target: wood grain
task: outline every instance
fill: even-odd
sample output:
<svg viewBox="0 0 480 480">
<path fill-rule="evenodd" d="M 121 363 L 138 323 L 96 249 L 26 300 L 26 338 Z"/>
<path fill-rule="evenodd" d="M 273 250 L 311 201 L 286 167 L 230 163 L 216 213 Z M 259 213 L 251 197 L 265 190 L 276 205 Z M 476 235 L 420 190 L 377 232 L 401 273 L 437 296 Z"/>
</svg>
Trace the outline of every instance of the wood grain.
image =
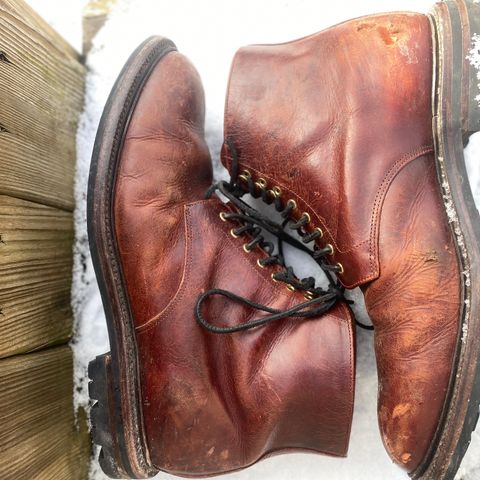
<svg viewBox="0 0 480 480">
<path fill-rule="evenodd" d="M 85 480 L 87 476 L 90 443 L 84 417 L 80 419 L 78 428 L 74 420 L 72 401 L 73 386 L 72 375 L 72 354 L 69 347 L 63 346 L 32 354 L 18 356 L 0 361 L 0 479 L 5 480 L 32 479 L 41 480 Z"/>
<path fill-rule="evenodd" d="M 67 342 L 71 334 L 72 326 L 72 315 L 70 305 L 70 290 L 72 271 L 73 220 L 71 214 L 61 210 L 6 196 L 0 194 L 0 358 L 39 349 L 54 344 Z"/>
<path fill-rule="evenodd" d="M 79 114 L 83 107 L 84 82 L 85 70 L 77 53 L 55 32 L 22 1 L 0 0 L 0 114 L 0 193 L 17 197 L 68 210 L 74 210 L 73 185 L 76 151 L 76 132 Z"/>
</svg>

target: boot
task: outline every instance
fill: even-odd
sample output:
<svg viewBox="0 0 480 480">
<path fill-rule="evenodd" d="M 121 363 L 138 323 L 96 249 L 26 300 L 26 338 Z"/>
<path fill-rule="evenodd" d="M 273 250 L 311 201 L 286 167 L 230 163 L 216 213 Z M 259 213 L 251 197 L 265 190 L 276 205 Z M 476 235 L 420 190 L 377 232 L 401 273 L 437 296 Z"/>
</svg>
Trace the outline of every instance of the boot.
<svg viewBox="0 0 480 480">
<path fill-rule="evenodd" d="M 204 137 L 204 97 L 198 74 L 169 40 L 153 37 L 140 46 L 128 61 L 114 87 L 103 113 L 94 149 L 89 183 L 88 212 L 90 247 L 108 323 L 111 351 L 90 363 L 90 396 L 97 401 L 91 412 L 94 442 L 101 446 L 100 465 L 110 477 L 146 478 L 160 470 L 177 475 L 202 476 L 219 474 L 247 467 L 263 457 L 287 450 L 305 450 L 340 456 L 346 456 L 352 417 L 354 386 L 354 344 L 351 313 L 334 286 L 327 292 L 313 286 L 311 279 L 298 280 L 259 232 L 262 226 L 291 242 L 278 225 L 266 220 L 238 199 L 238 187 L 224 182 L 211 188 L 212 174 L 210 157 Z M 214 192 L 220 190 L 230 201 L 224 204 Z"/>
<path fill-rule="evenodd" d="M 461 0 L 437 4 L 430 16 L 406 13 L 371 16 L 350 21 L 317 34 L 289 43 L 269 46 L 259 45 L 240 49 L 233 62 L 226 105 L 223 162 L 234 176 L 236 168 L 243 190 L 274 205 L 307 242 L 315 241 L 313 257 L 333 271 L 346 288 L 361 286 L 374 328 L 379 381 L 378 416 L 383 442 L 393 460 L 407 470 L 412 477 L 433 480 L 452 479 L 465 452 L 478 417 L 480 396 L 479 354 L 480 350 L 480 297 L 479 259 L 480 223 L 466 175 L 462 149 L 470 133 L 480 130 L 480 108 L 475 98 L 479 94 L 477 73 L 467 60 L 474 32 L 480 32 L 480 4 Z"/>
</svg>

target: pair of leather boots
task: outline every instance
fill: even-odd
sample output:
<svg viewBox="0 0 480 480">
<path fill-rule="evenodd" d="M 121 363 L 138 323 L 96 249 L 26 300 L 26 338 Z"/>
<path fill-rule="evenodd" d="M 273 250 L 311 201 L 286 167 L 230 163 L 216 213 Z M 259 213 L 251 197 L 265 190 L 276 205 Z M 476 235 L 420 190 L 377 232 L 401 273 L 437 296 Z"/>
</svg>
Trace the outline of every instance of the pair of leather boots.
<svg viewBox="0 0 480 480">
<path fill-rule="evenodd" d="M 480 130 L 477 74 L 467 59 L 473 34 L 480 31 L 480 4 L 461 0 L 438 3 L 430 16 L 403 13 L 363 17 L 291 43 L 241 48 L 234 58 L 227 94 L 222 162 L 232 175 L 230 181 L 212 184 L 211 160 L 204 136 L 204 95 L 197 71 L 169 39 L 148 38 L 131 56 L 114 87 L 100 123 L 91 166 L 88 205 L 90 246 L 108 322 L 111 351 L 90 363 L 90 396 L 98 401 L 91 411 L 94 441 L 101 446 L 100 464 L 111 478 L 146 478 L 160 470 L 182 476 L 209 476 L 242 469 L 267 456 L 287 451 L 312 451 L 341 457 L 347 454 L 354 400 L 355 340 L 353 318 L 343 290 L 361 286 L 374 328 L 379 380 L 378 419 L 388 454 L 415 479 L 453 479 L 478 418 L 480 396 L 479 257 L 480 224 L 466 174 L 462 150 L 470 134 Z M 318 287 L 311 278 L 300 279 L 282 257 L 284 243 L 309 253 L 325 271 L 329 287 Z M 244 201 L 246 193 L 272 206 L 282 220 L 277 222 Z M 276 241 L 266 240 L 265 229 Z"/>
</svg>

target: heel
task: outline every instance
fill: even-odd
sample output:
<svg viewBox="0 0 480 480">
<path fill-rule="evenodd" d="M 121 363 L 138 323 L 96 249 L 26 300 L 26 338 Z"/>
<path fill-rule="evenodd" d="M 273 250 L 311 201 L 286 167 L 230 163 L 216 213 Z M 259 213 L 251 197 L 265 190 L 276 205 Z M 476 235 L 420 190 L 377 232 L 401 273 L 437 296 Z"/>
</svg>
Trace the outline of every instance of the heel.
<svg viewBox="0 0 480 480">
<path fill-rule="evenodd" d="M 89 388 L 89 394 L 91 399 L 96 400 L 91 410 L 90 415 L 92 427 L 91 431 L 92 435 L 93 443 L 101 447 L 99 455 L 99 462 L 102 469 L 109 477 L 117 479 L 130 477 L 122 461 L 117 428 L 118 424 L 118 419 L 114 418 L 119 415 L 119 409 L 115 408 L 114 393 L 111 383 L 111 357 L 108 353 L 97 357 L 89 363 L 88 374 L 90 379 Z"/>
<path fill-rule="evenodd" d="M 451 136 L 452 131 L 461 130 L 465 144 L 471 134 L 480 131 L 480 59 L 471 51 L 480 48 L 480 4 L 471 0 L 449 0 L 435 5 L 431 16 L 435 32 L 436 62 L 436 113 L 441 128 L 448 129 Z"/>
</svg>

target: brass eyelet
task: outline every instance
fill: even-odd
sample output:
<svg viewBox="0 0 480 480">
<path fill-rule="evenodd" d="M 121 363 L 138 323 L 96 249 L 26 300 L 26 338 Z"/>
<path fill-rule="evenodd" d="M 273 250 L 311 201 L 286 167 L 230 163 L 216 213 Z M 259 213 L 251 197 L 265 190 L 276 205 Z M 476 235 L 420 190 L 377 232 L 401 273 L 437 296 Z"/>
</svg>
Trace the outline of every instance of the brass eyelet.
<svg viewBox="0 0 480 480">
<path fill-rule="evenodd" d="M 224 212 L 220 212 L 219 215 L 220 219 L 224 222 L 227 222 L 226 213 Z"/>
<path fill-rule="evenodd" d="M 263 269 L 267 267 L 263 264 L 262 263 L 260 259 L 257 259 L 257 265 L 261 268 Z"/>
<path fill-rule="evenodd" d="M 276 187 L 273 187 L 272 192 L 273 196 L 277 197 L 275 198 L 280 198 L 282 195 L 282 191 L 278 186 L 274 186 Z"/>
<path fill-rule="evenodd" d="M 287 289 L 293 292 L 297 291 L 296 290 L 294 286 L 290 284 L 286 284 Z"/>
<path fill-rule="evenodd" d="M 307 291 L 304 295 L 304 298 L 309 301 L 312 300 L 313 300 L 314 297 L 312 293 Z"/>
<path fill-rule="evenodd" d="M 289 199 L 287 203 L 287 205 L 290 205 L 292 209 L 292 210 L 296 210 L 297 208 L 297 204 L 295 200 L 291 199 Z"/>
<path fill-rule="evenodd" d="M 251 253 L 252 251 L 252 250 L 248 248 L 248 244 L 244 244 L 243 246 L 243 250 L 247 253 Z"/>
<path fill-rule="evenodd" d="M 342 264 L 341 263 L 337 263 L 336 265 L 338 268 L 337 274 L 343 274 L 344 272 L 344 268 Z"/>
<path fill-rule="evenodd" d="M 251 173 L 247 170 L 243 170 L 241 174 L 239 176 L 240 179 L 246 182 L 248 182 L 249 178 L 251 178 Z"/>
<path fill-rule="evenodd" d="M 240 234 L 239 236 L 236 232 L 235 234 L 235 228 L 232 228 L 230 231 L 231 236 L 234 238 L 239 238 Z"/>
<path fill-rule="evenodd" d="M 302 217 L 305 217 L 307 219 L 306 224 L 309 224 L 311 222 L 311 218 L 309 214 L 306 212 L 305 211 L 302 215 Z"/>
<path fill-rule="evenodd" d="M 267 181 L 263 178 L 259 178 L 255 183 L 256 187 L 260 189 L 266 189 L 267 185 Z"/>
<path fill-rule="evenodd" d="M 324 235 L 323 230 L 321 228 L 317 227 L 314 230 L 314 232 L 318 232 L 319 234 L 320 235 L 316 238 L 322 238 Z"/>
<path fill-rule="evenodd" d="M 332 255 L 334 254 L 334 247 L 330 244 L 327 244 L 325 247 L 326 249 L 327 247 L 330 251 L 326 253 L 331 256 Z"/>
<path fill-rule="evenodd" d="M 275 278 L 275 273 L 272 273 L 271 275 L 271 279 L 276 283 L 280 282 Z"/>
</svg>

